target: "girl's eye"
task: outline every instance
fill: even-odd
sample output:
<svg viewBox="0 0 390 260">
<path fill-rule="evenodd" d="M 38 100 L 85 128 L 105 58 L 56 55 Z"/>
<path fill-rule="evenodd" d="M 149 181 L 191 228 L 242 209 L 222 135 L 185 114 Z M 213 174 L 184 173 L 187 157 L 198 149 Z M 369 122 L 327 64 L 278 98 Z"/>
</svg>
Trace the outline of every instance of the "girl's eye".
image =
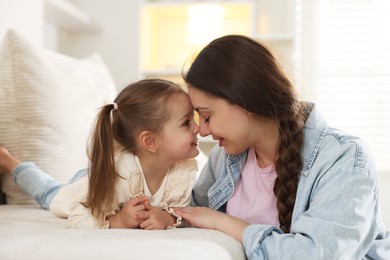
<svg viewBox="0 0 390 260">
<path fill-rule="evenodd" d="M 203 121 L 206 123 L 208 123 L 210 119 L 210 116 L 208 117 Z"/>
<path fill-rule="evenodd" d="M 191 122 L 192 121 L 188 119 L 188 120 L 185 121 L 183 125 L 185 126 L 189 126 Z"/>
</svg>

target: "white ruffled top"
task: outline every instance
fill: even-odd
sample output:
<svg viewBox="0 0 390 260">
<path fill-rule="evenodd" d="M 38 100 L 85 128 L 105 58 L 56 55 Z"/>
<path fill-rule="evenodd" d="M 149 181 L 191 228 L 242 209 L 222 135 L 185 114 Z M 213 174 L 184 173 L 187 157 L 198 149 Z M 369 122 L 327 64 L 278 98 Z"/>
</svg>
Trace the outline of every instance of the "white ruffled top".
<svg viewBox="0 0 390 260">
<path fill-rule="evenodd" d="M 67 226 L 74 228 L 109 228 L 109 223 L 106 219 L 106 217 L 113 214 L 120 209 L 121 205 L 130 199 L 137 196 L 144 195 L 149 197 L 151 195 L 148 189 L 138 157 L 130 153 L 124 152 L 115 157 L 115 165 L 119 175 L 121 176 L 116 183 L 115 200 L 110 208 L 106 210 L 104 219 L 102 221 L 102 226 L 95 222 L 89 210 L 80 204 L 80 201 L 85 201 L 88 190 L 88 177 L 83 178 L 76 182 L 65 186 L 61 189 L 53 199 L 49 210 L 59 217 L 67 218 Z M 151 205 L 155 207 L 159 207 L 166 210 L 178 219 L 174 227 L 181 223 L 181 218 L 175 214 L 171 207 L 181 207 L 189 205 L 191 198 L 191 192 L 194 184 L 197 171 L 197 164 L 195 159 L 187 159 L 179 162 L 173 165 L 168 171 L 159 190 L 150 198 Z"/>
</svg>

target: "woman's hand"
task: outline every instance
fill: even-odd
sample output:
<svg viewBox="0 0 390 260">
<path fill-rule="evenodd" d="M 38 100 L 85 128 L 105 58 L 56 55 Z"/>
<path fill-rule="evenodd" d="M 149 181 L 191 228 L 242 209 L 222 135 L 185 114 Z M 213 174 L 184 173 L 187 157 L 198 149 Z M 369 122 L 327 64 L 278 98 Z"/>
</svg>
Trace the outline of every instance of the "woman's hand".
<svg viewBox="0 0 390 260">
<path fill-rule="evenodd" d="M 209 208 L 205 207 L 184 207 L 182 208 L 174 208 L 175 213 L 181 216 L 181 217 L 189 222 L 191 226 L 208 229 L 217 229 L 216 224 L 219 220 L 220 221 L 224 214 Z"/>
<path fill-rule="evenodd" d="M 150 210 L 140 212 L 134 217 L 141 222 L 140 224 L 140 228 L 147 230 L 160 230 L 165 229 L 170 226 L 171 226 L 176 223 L 176 218 L 166 211 L 159 208 L 155 208 L 153 207 L 149 209 Z"/>
<path fill-rule="evenodd" d="M 249 224 L 242 220 L 238 218 L 217 211 L 206 207 L 184 207 L 182 208 L 174 208 L 175 212 L 190 223 L 193 226 L 201 228 L 217 230 L 230 235 L 240 242 L 242 242 L 242 235 L 245 229 Z"/>
</svg>

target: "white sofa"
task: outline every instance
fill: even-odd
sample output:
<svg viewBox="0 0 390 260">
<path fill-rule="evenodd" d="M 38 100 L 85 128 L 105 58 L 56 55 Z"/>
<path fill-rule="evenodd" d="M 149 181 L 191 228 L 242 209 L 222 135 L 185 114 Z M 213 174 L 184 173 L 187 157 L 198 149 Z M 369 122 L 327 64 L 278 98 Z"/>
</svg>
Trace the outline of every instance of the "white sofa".
<svg viewBox="0 0 390 260">
<path fill-rule="evenodd" d="M 1 205 L 0 210 L 0 259 L 18 259 L 22 260 L 33 259 L 41 260 L 48 259 L 146 259 L 154 260 L 159 259 L 180 260 L 184 259 L 195 260 L 227 259 L 234 260 L 245 259 L 241 245 L 231 237 L 216 231 L 189 228 L 153 231 L 126 229 L 93 230 L 89 229 L 64 229 L 65 220 L 54 217 L 51 213 L 33 206 L 9 205 Z"/>
<path fill-rule="evenodd" d="M 16 156 L 24 161 L 34 161 L 44 170 L 63 182 L 67 181 L 77 170 L 86 166 L 85 146 L 90 129 L 98 108 L 103 104 L 112 102 L 117 93 L 108 70 L 98 55 L 79 60 L 46 50 L 33 44 L 14 30 L 9 30 L 2 41 L 0 49 L 0 144 L 6 147 Z M 220 232 L 193 228 L 153 231 L 122 229 L 99 230 L 69 229 L 65 228 L 65 220 L 55 217 L 48 211 L 39 208 L 36 203 L 22 193 L 14 184 L 10 175 L 6 174 L 1 176 L 0 215 L 0 259 L 189 259 L 232 259 L 236 260 L 245 259 L 243 248 L 235 239 Z"/>
</svg>

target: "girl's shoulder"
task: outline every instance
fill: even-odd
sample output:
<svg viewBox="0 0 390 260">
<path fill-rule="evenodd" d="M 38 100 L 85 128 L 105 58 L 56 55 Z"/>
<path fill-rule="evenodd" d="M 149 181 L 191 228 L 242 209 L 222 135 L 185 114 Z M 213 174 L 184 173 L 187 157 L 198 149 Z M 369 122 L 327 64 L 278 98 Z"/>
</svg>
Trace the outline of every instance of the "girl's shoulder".
<svg viewBox="0 0 390 260">
<path fill-rule="evenodd" d="M 191 196 L 191 192 L 194 186 L 198 170 L 198 166 L 195 159 L 187 159 L 175 163 L 166 176 L 167 180 L 166 188 L 165 193 L 165 201 L 169 207 L 176 206 L 185 206 L 189 203 L 189 199 Z"/>
<path fill-rule="evenodd" d="M 172 167 L 170 171 L 170 172 L 183 171 L 193 172 L 194 171 L 196 172 L 198 169 L 198 164 L 196 159 L 194 158 L 189 158 L 191 159 L 187 159 L 176 162 Z"/>
<path fill-rule="evenodd" d="M 115 157 L 115 167 L 118 173 L 122 178 L 127 179 L 130 177 L 131 173 L 139 171 L 140 165 L 138 158 L 133 153 L 125 152 L 119 152 Z"/>
<path fill-rule="evenodd" d="M 166 176 L 167 180 L 169 184 L 175 186 L 183 184 L 190 183 L 192 184 L 195 180 L 196 176 L 198 172 L 198 166 L 197 161 L 193 158 L 189 159 L 185 160 L 179 161 L 172 166 Z"/>
</svg>

